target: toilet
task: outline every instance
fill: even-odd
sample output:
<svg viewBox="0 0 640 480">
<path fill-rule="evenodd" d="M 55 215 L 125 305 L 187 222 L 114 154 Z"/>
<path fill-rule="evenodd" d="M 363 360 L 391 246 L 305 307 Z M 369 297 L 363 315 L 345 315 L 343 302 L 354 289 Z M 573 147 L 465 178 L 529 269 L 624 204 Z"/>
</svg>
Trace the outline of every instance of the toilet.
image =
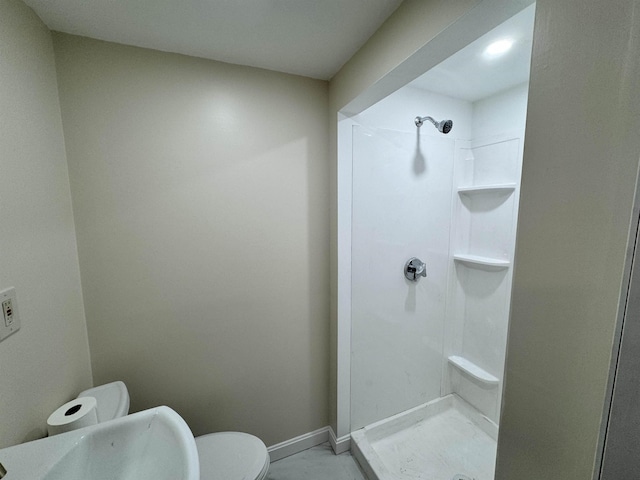
<svg viewBox="0 0 640 480">
<path fill-rule="evenodd" d="M 220 432 L 200 436 L 195 438 L 200 464 L 200 480 L 262 480 L 266 478 L 270 463 L 269 455 L 265 444 L 255 436 L 239 432 Z M 78 397 L 94 397 L 96 401 L 97 418 L 100 423 L 124 416 L 129 413 L 129 395 L 125 384 L 119 380 L 111 383 L 89 389 L 80 393 Z"/>
</svg>

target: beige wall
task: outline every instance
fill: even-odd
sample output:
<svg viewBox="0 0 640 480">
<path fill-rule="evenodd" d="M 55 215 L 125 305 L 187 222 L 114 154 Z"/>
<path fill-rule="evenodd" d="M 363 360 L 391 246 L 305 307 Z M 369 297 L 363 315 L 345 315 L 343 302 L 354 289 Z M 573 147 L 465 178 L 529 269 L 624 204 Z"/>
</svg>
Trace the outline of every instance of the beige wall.
<svg viewBox="0 0 640 480">
<path fill-rule="evenodd" d="M 22 329 L 0 343 L 0 448 L 46 435 L 46 419 L 52 411 L 91 384 L 88 343 L 82 301 L 76 244 L 51 37 L 49 31 L 29 8 L 18 0 L 0 0 L 0 158 L 0 256 L 0 289 L 15 286 Z"/>
<path fill-rule="evenodd" d="M 330 103 L 333 115 L 362 92 L 373 85 L 408 58 L 448 26 L 456 21 L 481 0 L 460 0 L 453 2 L 449 0 L 405 0 L 365 44 L 341 69 L 330 81 Z"/>
<path fill-rule="evenodd" d="M 328 424 L 328 161 L 328 87 L 327 82 L 55 33 L 54 38 L 58 76 L 95 384 L 121 379 L 129 386 L 133 411 L 161 404 L 172 406 L 186 419 L 196 435 L 219 430 L 239 430 L 256 434 L 270 445 L 324 426 Z"/>
<path fill-rule="evenodd" d="M 640 38 L 637 19 L 637 0 L 617 0 L 613 2 L 573 0 L 565 2 L 538 1 L 525 153 L 505 391 L 496 479 L 591 479 L 600 425 L 625 258 L 625 250 L 640 152 L 640 93 L 638 89 Z M 402 50 L 406 37 L 429 41 L 423 25 L 408 22 L 394 27 L 393 16 L 330 83 L 331 121 L 339 109 L 392 70 L 412 52 Z M 402 9 L 424 7 L 426 15 L 442 18 L 441 2 L 408 2 L 403 3 L 396 15 L 404 15 Z M 331 369 L 335 372 L 335 322 L 336 274 L 332 271 L 332 348 L 334 357 Z M 332 205 L 332 268 L 336 266 L 336 203 Z M 333 187 L 335 200 L 335 124 L 332 124 Z M 330 418 L 335 426 L 335 411 Z"/>
<path fill-rule="evenodd" d="M 497 463 L 497 479 L 591 479 L 606 387 L 640 152 L 640 89 L 640 24 L 637 17 L 638 1 L 628 0 L 601 2 L 597 0 L 538 0 L 523 168 L 511 320 L 506 369 L 506 384 Z"/>
</svg>

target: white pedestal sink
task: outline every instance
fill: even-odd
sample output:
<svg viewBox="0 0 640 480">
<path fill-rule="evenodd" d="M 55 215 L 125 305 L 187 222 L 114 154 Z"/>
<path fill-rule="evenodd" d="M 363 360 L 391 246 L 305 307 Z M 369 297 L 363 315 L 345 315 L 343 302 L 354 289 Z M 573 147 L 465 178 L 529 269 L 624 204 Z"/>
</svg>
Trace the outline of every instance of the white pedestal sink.
<svg viewBox="0 0 640 480">
<path fill-rule="evenodd" d="M 199 463 L 195 440 L 188 426 L 178 414 L 168 407 L 157 407 L 111 421 L 50 437 L 18 445 L 0 450 L 0 478 L 5 480 L 199 480 Z"/>
</svg>

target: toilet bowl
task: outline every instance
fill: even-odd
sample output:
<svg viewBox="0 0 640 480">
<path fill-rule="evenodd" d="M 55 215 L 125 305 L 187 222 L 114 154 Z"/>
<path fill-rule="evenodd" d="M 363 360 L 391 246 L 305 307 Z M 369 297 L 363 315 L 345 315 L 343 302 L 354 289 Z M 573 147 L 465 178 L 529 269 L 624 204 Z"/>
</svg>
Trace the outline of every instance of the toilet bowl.
<svg viewBox="0 0 640 480">
<path fill-rule="evenodd" d="M 266 447 L 262 441 L 253 435 L 239 432 L 219 432 L 196 437 L 196 444 L 200 461 L 200 480 L 218 480 L 241 479 L 261 480 L 266 477 L 270 464 L 270 460 Z"/>
<path fill-rule="evenodd" d="M 196 437 L 195 440 L 200 462 L 200 480 L 262 480 L 266 478 L 270 462 L 268 452 L 264 443 L 253 435 L 237 432 L 219 432 Z M 77 397 L 84 397 L 88 396 L 96 398 L 96 406 L 98 422 L 104 422 L 127 415 L 129 411 L 129 395 L 125 384 L 120 381 L 110 383 L 82 391 Z"/>
</svg>

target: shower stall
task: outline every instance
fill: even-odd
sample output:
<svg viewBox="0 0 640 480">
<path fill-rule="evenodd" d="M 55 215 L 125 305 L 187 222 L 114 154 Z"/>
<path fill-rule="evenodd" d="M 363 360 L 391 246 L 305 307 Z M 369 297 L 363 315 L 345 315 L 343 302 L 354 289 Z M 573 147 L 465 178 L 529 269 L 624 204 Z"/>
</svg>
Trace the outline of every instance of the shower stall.
<svg viewBox="0 0 640 480">
<path fill-rule="evenodd" d="M 342 138 L 339 154 L 348 156 L 351 162 L 350 229 L 350 281 L 343 290 L 350 298 L 349 416 L 351 450 L 370 479 L 493 479 L 503 380 L 526 112 L 529 68 L 534 11 L 530 6 L 420 77 L 361 113 L 341 120 Z M 508 57 L 477 67 L 488 44 L 506 38 L 511 38 L 516 50 Z"/>
</svg>

